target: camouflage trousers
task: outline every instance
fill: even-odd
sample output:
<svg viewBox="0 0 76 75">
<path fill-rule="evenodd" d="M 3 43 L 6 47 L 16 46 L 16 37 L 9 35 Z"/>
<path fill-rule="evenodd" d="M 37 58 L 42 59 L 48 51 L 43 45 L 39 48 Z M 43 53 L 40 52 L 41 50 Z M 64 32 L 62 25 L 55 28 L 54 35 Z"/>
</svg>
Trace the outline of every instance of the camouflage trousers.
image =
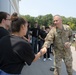
<svg viewBox="0 0 76 75">
<path fill-rule="evenodd" d="M 54 67 L 55 65 L 54 75 L 61 75 L 60 71 L 61 73 L 61 64 L 63 58 L 65 64 L 68 75 L 72 75 L 72 55 L 71 50 L 63 51 L 65 50 L 59 51 L 60 50 L 55 50 L 54 53 Z"/>
<path fill-rule="evenodd" d="M 76 39 L 75 41 L 75 52 L 76 50 Z"/>
</svg>

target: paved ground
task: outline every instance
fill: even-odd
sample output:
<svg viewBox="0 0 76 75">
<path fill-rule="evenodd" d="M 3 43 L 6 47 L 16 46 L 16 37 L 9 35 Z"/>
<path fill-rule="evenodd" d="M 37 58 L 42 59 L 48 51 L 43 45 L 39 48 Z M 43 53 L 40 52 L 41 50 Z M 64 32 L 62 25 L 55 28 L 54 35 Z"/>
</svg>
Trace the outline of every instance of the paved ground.
<svg viewBox="0 0 76 75">
<path fill-rule="evenodd" d="M 53 60 L 51 61 L 47 60 L 45 63 L 42 58 L 37 61 L 32 63 L 32 65 L 30 66 L 27 65 L 23 68 L 22 73 L 21 75 L 53 75 L 53 72 L 49 70 L 52 65 L 53 67 Z M 74 47 L 71 47 L 73 58 L 73 75 L 76 75 L 76 50 L 75 52 Z M 64 63 L 62 61 L 62 66 L 61 75 L 67 75 L 66 69 Z M 53 56 L 51 55 L 52 60 L 53 58 Z"/>
</svg>

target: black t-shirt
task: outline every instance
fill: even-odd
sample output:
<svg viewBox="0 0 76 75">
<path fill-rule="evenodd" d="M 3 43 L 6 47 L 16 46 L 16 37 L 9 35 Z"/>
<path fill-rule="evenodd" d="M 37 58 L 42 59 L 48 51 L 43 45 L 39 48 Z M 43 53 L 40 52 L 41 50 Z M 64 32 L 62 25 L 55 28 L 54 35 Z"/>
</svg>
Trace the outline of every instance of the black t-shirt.
<svg viewBox="0 0 76 75">
<path fill-rule="evenodd" d="M 40 31 L 40 36 L 44 39 L 46 37 L 47 33 L 45 31 L 41 30 Z"/>
<path fill-rule="evenodd" d="M 30 29 L 32 32 L 32 37 L 38 37 L 40 32 L 40 29 L 38 28 L 32 28 Z"/>
<path fill-rule="evenodd" d="M 35 57 L 34 53 L 30 44 L 26 41 L 20 37 L 12 35 L 13 36 L 7 36 L 3 37 L 0 41 L 0 69 L 1 69 L 6 72 L 12 74 L 20 74 L 22 69 L 25 64 L 25 61 L 28 65 L 32 65 L 31 64 Z"/>
<path fill-rule="evenodd" d="M 7 30 L 2 27 L 0 27 L 0 39 L 4 36 L 8 35 L 9 33 Z"/>
</svg>

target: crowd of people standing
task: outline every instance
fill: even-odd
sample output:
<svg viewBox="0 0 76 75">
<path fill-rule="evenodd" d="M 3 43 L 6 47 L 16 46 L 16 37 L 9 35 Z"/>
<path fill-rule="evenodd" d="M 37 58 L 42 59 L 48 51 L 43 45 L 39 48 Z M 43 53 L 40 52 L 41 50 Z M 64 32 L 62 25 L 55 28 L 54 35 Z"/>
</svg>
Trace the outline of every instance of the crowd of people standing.
<svg viewBox="0 0 76 75">
<path fill-rule="evenodd" d="M 62 19 L 60 15 L 56 15 L 53 17 L 54 25 L 56 25 L 51 28 L 52 27 L 45 27 L 44 24 L 41 28 L 37 22 L 36 21 L 33 28 L 31 28 L 31 26 L 30 22 L 28 22 L 21 17 L 19 17 L 17 13 L 14 13 L 11 15 L 5 12 L 0 12 L 0 75 L 19 75 L 21 73 L 23 66 L 27 64 L 30 65 L 31 65 L 31 63 L 37 60 L 42 56 L 43 56 L 43 60 L 46 61 L 46 59 L 51 60 L 53 60 L 50 57 L 50 53 L 52 52 L 51 48 L 54 48 L 53 52 L 54 54 L 54 67 L 55 67 L 54 71 L 54 75 L 60 75 L 61 63 L 62 59 L 63 59 L 66 66 L 67 71 L 68 75 L 73 75 L 72 72 L 72 64 L 73 58 L 72 60 L 72 55 L 70 47 L 73 40 L 72 32 L 71 28 L 67 25 L 63 25 L 62 23 Z"/>
<path fill-rule="evenodd" d="M 17 17 L 17 13 L 12 14 L 12 16 L 9 14 L 5 12 L 0 12 L 0 75 L 19 75 L 21 73 L 23 66 L 27 64 L 30 65 L 31 65 L 31 63 L 37 60 L 47 52 L 47 50 L 41 50 L 35 54 L 34 54 L 32 46 L 28 42 L 26 39 L 28 39 L 24 36 L 27 34 L 28 28 L 28 22 L 22 18 L 18 16 Z"/>
</svg>

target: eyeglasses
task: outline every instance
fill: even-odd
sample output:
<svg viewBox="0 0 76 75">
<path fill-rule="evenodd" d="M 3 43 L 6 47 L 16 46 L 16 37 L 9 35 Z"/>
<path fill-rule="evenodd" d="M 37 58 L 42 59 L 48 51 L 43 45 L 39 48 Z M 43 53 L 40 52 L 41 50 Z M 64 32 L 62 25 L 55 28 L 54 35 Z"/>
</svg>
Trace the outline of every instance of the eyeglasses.
<svg viewBox="0 0 76 75">
<path fill-rule="evenodd" d="M 5 19 L 8 20 L 12 20 L 10 19 Z"/>
</svg>

